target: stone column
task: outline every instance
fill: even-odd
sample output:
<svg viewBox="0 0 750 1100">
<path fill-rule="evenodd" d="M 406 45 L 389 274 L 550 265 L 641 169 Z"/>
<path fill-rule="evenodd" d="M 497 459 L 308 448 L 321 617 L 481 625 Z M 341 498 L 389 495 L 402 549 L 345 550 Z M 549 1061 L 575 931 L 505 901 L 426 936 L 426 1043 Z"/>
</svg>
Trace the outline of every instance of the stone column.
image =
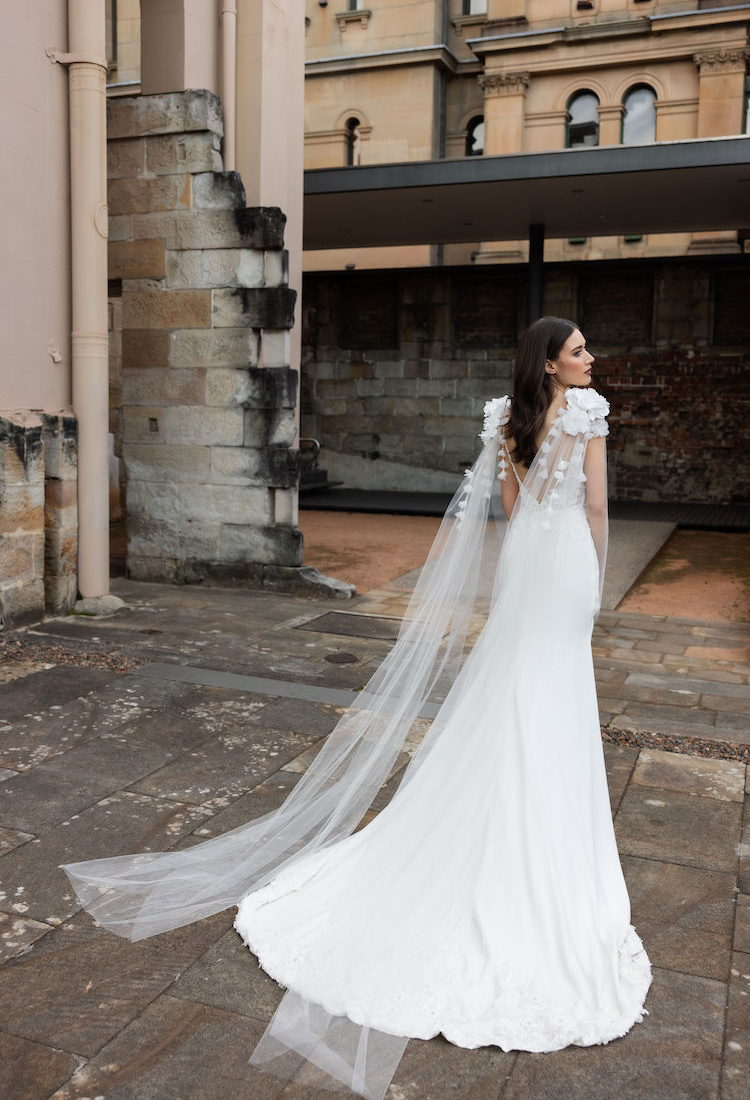
<svg viewBox="0 0 750 1100">
<path fill-rule="evenodd" d="M 110 277 L 122 280 L 123 456 L 127 473 L 128 572 L 137 579 L 224 582 L 252 586 L 319 587 L 314 570 L 300 570 L 302 542 L 295 518 L 298 454 L 294 449 L 297 373 L 289 368 L 285 341 L 294 316 L 295 293 L 287 284 L 283 214 L 277 207 L 247 208 L 239 174 L 222 171 L 219 144 L 222 128 L 219 99 L 205 90 L 124 98 L 109 100 Z"/>
<path fill-rule="evenodd" d="M 621 144 L 621 138 L 623 107 L 621 103 L 612 105 L 599 107 L 599 146 L 617 145 Z"/>
<path fill-rule="evenodd" d="M 145 0 L 141 5 L 141 90 L 143 94 L 153 94 L 190 89 L 206 89 L 218 93 L 220 18 L 216 0 Z"/>
<path fill-rule="evenodd" d="M 742 132 L 745 76 L 750 47 L 718 49 L 694 54 L 694 60 L 699 70 L 699 88 L 697 138 L 738 135 Z M 740 252 L 735 231 L 694 232 L 689 248 L 690 252 L 708 253 Z"/>
<path fill-rule="evenodd" d="M 488 72 L 477 77 L 484 93 L 485 155 L 496 155 L 522 152 L 524 143 L 525 99 L 531 76 L 526 72 Z M 503 241 L 499 242 L 481 242 L 475 262 L 495 262 L 500 259 L 522 259 L 522 241 Z"/>
<path fill-rule="evenodd" d="M 301 296 L 304 147 L 304 13 L 298 0 L 238 0 L 237 53 L 237 168 L 243 180 L 249 206 L 280 206 L 286 214 L 285 242 L 289 286 Z M 266 333 L 260 355 L 262 364 L 272 366 L 284 361 L 299 371 L 301 339 L 300 310 L 291 332 Z M 296 498 L 290 505 L 296 523 Z"/>
<path fill-rule="evenodd" d="M 489 72 L 477 78 L 484 93 L 485 143 L 484 151 L 486 155 L 508 154 L 522 151 L 523 147 L 525 98 L 530 79 L 528 72 L 498 73 Z"/>
<path fill-rule="evenodd" d="M 750 48 L 714 50 L 695 54 L 694 60 L 699 69 L 698 131 L 697 137 L 729 136 L 742 134 L 744 99 L 744 87 L 747 59 L 750 55 Z"/>
</svg>

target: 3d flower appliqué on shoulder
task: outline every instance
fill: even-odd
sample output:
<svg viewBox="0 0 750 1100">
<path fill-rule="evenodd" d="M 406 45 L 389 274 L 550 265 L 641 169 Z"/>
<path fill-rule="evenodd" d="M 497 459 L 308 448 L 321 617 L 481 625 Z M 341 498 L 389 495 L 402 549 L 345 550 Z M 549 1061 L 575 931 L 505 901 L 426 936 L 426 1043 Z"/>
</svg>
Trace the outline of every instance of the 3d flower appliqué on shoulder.
<svg viewBox="0 0 750 1100">
<path fill-rule="evenodd" d="M 481 441 L 486 442 L 496 436 L 500 427 L 506 425 L 509 419 L 508 408 L 509 401 L 508 396 L 489 400 L 485 403 L 483 428 L 480 434 Z"/>
<path fill-rule="evenodd" d="M 566 393 L 566 406 L 560 414 L 560 421 L 563 429 L 567 434 L 574 435 L 586 432 L 596 436 L 606 435 L 608 431 L 605 419 L 609 412 L 609 404 L 603 397 L 594 390 L 588 389 L 569 388 Z"/>
</svg>

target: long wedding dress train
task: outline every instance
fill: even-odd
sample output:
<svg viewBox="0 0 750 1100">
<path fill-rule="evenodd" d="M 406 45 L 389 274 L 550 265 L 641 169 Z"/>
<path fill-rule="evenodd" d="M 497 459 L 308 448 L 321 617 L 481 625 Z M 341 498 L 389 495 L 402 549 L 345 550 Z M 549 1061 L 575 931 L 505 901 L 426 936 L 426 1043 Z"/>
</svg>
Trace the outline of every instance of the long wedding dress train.
<svg viewBox="0 0 750 1100">
<path fill-rule="evenodd" d="M 283 1076 L 296 1076 L 304 1059 L 371 1100 L 382 1098 L 409 1037 L 428 1038 L 440 1032 L 460 1046 L 549 1051 L 573 1044 L 604 1043 L 626 1033 L 641 1016 L 650 981 L 650 963 L 633 928 L 609 810 L 590 644 L 606 553 L 606 522 L 587 512 L 587 444 L 606 433 L 607 402 L 589 388 L 566 390 L 566 400 L 523 481 L 500 551 L 492 515 L 498 478 L 515 473 L 502 437 L 511 399 L 498 398 L 486 404 L 481 453 L 452 502 L 409 606 L 397 643 L 280 808 L 225 835 L 181 851 L 117 856 L 65 866 L 82 904 L 106 927 L 135 941 L 237 904 L 236 928 L 266 970 L 288 990 L 251 1061 Z M 412 745 L 427 713 L 435 715 L 389 805 L 360 832 L 354 831 L 403 748 Z M 482 578 L 489 579 L 491 600 L 487 621 L 467 658 L 474 612 L 482 605 Z"/>
<path fill-rule="evenodd" d="M 235 926 L 267 972 L 290 990 L 332 1014 L 387 1033 L 426 1039 L 439 1033 L 464 1048 L 492 1044 L 507 1050 L 550 1051 L 572 1044 L 604 1043 L 625 1033 L 640 1018 L 651 975 L 648 960 L 630 921 L 629 901 L 615 844 L 598 718 L 590 640 L 598 598 L 598 561 L 582 499 L 546 525 L 546 511 L 528 506 L 519 511 L 506 535 L 498 597 L 480 636 L 435 720 L 440 733 L 418 768 L 409 770 L 389 805 L 362 831 L 293 865 L 240 902 Z"/>
</svg>

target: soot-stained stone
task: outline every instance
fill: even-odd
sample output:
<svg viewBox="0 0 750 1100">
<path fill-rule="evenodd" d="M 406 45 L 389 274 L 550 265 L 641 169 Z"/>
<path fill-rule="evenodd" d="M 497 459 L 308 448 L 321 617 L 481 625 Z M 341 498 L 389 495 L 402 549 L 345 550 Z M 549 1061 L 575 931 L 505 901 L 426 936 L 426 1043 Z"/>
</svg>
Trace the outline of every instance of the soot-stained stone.
<svg viewBox="0 0 750 1100">
<path fill-rule="evenodd" d="M 235 210 L 235 219 L 238 230 L 243 238 L 243 244 L 247 247 L 269 250 L 279 249 L 283 247 L 286 216 L 279 207 L 249 207 Z"/>
</svg>

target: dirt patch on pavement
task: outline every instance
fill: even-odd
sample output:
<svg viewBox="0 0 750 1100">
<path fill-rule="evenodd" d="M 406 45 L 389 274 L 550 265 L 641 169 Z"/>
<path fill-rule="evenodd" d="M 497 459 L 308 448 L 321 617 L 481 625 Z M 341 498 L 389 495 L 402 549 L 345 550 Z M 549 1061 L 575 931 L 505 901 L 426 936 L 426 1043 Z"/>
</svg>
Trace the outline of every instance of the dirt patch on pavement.
<svg viewBox="0 0 750 1100">
<path fill-rule="evenodd" d="M 644 614 L 669 615 L 712 621 L 743 622 L 750 620 L 750 535 L 687 530 L 674 533 L 618 607 L 624 611 Z M 438 517 L 404 516 L 385 514 L 349 513 L 302 510 L 299 523 L 304 536 L 304 563 L 356 586 L 358 593 L 370 591 L 422 565 L 440 525 Z"/>
<path fill-rule="evenodd" d="M 326 574 L 355 585 L 358 594 L 380 587 L 395 578 L 422 566 L 441 522 L 437 517 L 335 512 L 300 511 L 299 525 L 304 537 L 304 564 L 313 566 Z"/>
<path fill-rule="evenodd" d="M 678 530 L 669 539 L 619 605 L 618 609 L 628 612 L 659 615 L 669 615 L 713 621 L 746 622 L 750 619 L 750 534 L 742 534 L 702 531 Z"/>
</svg>

